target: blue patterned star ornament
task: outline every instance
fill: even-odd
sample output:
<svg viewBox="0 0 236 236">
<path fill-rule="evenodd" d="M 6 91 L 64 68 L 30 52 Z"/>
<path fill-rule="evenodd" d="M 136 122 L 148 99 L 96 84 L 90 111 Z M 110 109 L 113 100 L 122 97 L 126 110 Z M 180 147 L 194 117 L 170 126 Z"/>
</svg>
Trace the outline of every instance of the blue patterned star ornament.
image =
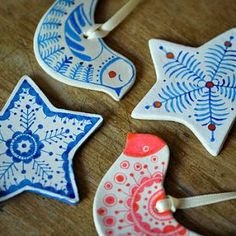
<svg viewBox="0 0 236 236">
<path fill-rule="evenodd" d="M 184 124 L 191 129 L 208 151 L 214 156 L 218 155 L 230 129 L 234 122 L 236 113 L 235 109 L 236 101 L 236 29 L 232 29 L 217 37 L 202 46 L 198 48 L 188 47 L 161 40 L 150 40 L 149 44 L 157 75 L 158 80 L 154 86 L 136 107 L 132 113 L 132 118 L 155 120 L 169 120 L 179 122 Z"/>
<path fill-rule="evenodd" d="M 67 203 L 74 204 L 78 202 L 79 198 L 72 167 L 72 159 L 77 149 L 95 130 L 102 123 L 102 117 L 98 115 L 74 112 L 56 108 L 52 105 L 32 80 L 25 75 L 19 82 L 13 92 L 8 101 L 0 113 L 0 203 L 25 191 L 35 192 Z"/>
<path fill-rule="evenodd" d="M 86 32 L 95 26 L 94 16 L 97 0 L 56 0 L 42 18 L 35 33 L 34 42 L 34 50 L 36 58 L 41 67 L 53 78 L 69 85 L 104 92 L 108 94 L 114 99 L 119 101 L 132 86 L 135 80 L 136 75 L 136 71 L 132 62 L 120 54 L 108 47 L 102 39 L 87 39 Z"/>
</svg>

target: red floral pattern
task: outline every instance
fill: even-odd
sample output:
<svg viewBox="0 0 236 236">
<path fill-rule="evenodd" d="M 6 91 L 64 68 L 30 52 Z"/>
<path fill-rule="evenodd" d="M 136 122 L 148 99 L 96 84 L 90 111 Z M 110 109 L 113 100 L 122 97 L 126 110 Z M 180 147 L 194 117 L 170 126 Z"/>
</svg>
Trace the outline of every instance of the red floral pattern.
<svg viewBox="0 0 236 236">
<path fill-rule="evenodd" d="M 145 235 L 149 236 L 164 235 L 188 235 L 189 231 L 179 224 L 173 217 L 171 212 L 158 213 L 155 207 L 157 201 L 165 198 L 165 192 L 163 186 L 163 182 L 169 159 L 169 151 L 167 146 L 163 140 L 151 135 L 145 135 L 143 140 L 139 133 L 135 138 L 135 134 L 131 134 L 132 142 L 127 141 L 126 151 L 126 155 L 123 153 L 104 178 L 96 195 L 94 208 L 96 209 L 95 221 L 99 234 L 104 235 Z M 137 151 L 146 152 L 147 149 L 152 150 L 158 150 L 154 153 L 148 153 L 145 157 L 143 153 L 137 153 Z M 131 153 L 136 153 L 137 155 L 133 157 L 127 155 L 127 150 Z M 134 145 L 137 137 L 137 145 Z M 150 143 L 152 146 L 150 149 Z M 155 147 L 155 142 L 157 146 Z"/>
</svg>

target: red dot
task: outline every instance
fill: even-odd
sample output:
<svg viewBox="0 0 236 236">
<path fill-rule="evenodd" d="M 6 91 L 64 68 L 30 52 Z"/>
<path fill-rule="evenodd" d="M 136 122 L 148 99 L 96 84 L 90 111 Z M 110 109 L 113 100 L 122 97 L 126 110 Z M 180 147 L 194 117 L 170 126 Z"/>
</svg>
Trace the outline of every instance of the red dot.
<svg viewBox="0 0 236 236">
<path fill-rule="evenodd" d="M 112 78 L 116 77 L 117 73 L 114 71 L 109 71 L 109 73 L 108 74 L 110 78 Z"/>
<path fill-rule="evenodd" d="M 131 164 L 127 161 L 123 161 L 122 163 L 121 161 L 120 167 L 123 169 L 128 169 L 130 165 Z"/>
<path fill-rule="evenodd" d="M 106 233 L 106 235 L 110 235 L 108 236 L 113 235 L 113 231 L 111 230 L 107 230 Z"/>
<path fill-rule="evenodd" d="M 211 81 L 210 81 L 206 83 L 206 87 L 209 88 L 210 88 L 214 87 L 214 83 Z"/>
<path fill-rule="evenodd" d="M 105 208 L 99 208 L 97 211 L 98 214 L 102 216 L 106 214 L 107 212 Z"/>
<path fill-rule="evenodd" d="M 140 171 L 142 168 L 142 164 L 140 163 L 135 163 L 134 166 L 134 170 L 136 171 Z"/>
<path fill-rule="evenodd" d="M 111 216 L 108 216 L 104 218 L 104 225 L 109 226 L 113 226 L 115 223 L 115 218 Z"/>
<path fill-rule="evenodd" d="M 159 101 L 155 101 L 153 104 L 154 107 L 156 108 L 160 108 L 162 105 L 163 104 Z"/>
<path fill-rule="evenodd" d="M 209 123 L 208 128 L 210 131 L 215 131 L 216 127 L 214 124 L 210 124 Z"/>
<path fill-rule="evenodd" d="M 169 59 L 173 59 L 174 58 L 174 54 L 170 52 L 166 54 L 166 57 Z"/>
<path fill-rule="evenodd" d="M 114 196 L 110 195 L 106 196 L 105 195 L 104 202 L 107 206 L 111 206 L 115 204 L 116 202 L 116 198 Z"/>
<path fill-rule="evenodd" d="M 227 47 L 231 47 L 232 45 L 233 44 L 229 41 L 227 41 L 223 44 Z"/>
<path fill-rule="evenodd" d="M 117 175 L 116 178 L 117 182 L 123 182 L 124 180 L 124 176 L 122 175 Z"/>
<path fill-rule="evenodd" d="M 113 186 L 111 182 L 107 182 L 104 184 L 104 188 L 107 190 L 113 189 L 112 188 Z"/>
</svg>

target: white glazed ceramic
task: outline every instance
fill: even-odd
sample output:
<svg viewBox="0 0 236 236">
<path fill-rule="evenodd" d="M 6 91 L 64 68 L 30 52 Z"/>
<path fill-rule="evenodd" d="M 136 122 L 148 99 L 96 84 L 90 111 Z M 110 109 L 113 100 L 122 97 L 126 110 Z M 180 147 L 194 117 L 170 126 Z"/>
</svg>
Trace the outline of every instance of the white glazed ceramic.
<svg viewBox="0 0 236 236">
<path fill-rule="evenodd" d="M 90 28 L 94 26 L 94 13 L 97 0 L 57 0 L 42 18 L 37 28 L 34 39 L 34 49 L 36 58 L 40 65 L 49 75 L 58 80 L 69 85 L 89 89 L 102 91 L 110 95 L 116 100 L 120 100 L 122 97 L 130 88 L 134 84 L 136 74 L 134 65 L 126 58 L 108 47 L 102 39 L 88 39 L 83 36 Z"/>
<path fill-rule="evenodd" d="M 137 106 L 132 113 L 132 117 L 137 119 L 158 120 L 169 120 L 179 122 L 184 124 L 191 129 L 205 147 L 212 155 L 216 156 L 220 151 L 229 131 L 235 120 L 236 100 L 236 30 L 232 29 L 217 37 L 202 46 L 198 48 L 187 47 L 161 40 L 151 39 L 149 44 L 157 75 L 157 82 L 153 87 Z"/>
<path fill-rule="evenodd" d="M 197 235 L 182 226 L 175 220 L 170 210 L 159 214 L 155 208 L 157 201 L 167 198 L 165 192 L 163 185 L 169 160 L 169 149 L 165 142 L 156 136 L 145 134 L 129 134 L 126 146 L 123 152 L 106 174 L 99 185 L 94 201 L 93 212 L 94 220 L 97 231 L 100 236 L 117 236 L 121 235 L 134 236 L 177 236 Z"/>
<path fill-rule="evenodd" d="M 77 149 L 98 127 L 102 121 L 102 117 L 98 115 L 69 111 L 55 108 L 36 85 L 29 77 L 24 76 L 18 83 L 8 101 L 0 113 L 0 202 L 6 200 L 19 194 L 24 191 L 30 191 L 34 192 L 69 203 L 74 204 L 79 201 L 78 193 L 72 167 L 72 159 Z"/>
</svg>

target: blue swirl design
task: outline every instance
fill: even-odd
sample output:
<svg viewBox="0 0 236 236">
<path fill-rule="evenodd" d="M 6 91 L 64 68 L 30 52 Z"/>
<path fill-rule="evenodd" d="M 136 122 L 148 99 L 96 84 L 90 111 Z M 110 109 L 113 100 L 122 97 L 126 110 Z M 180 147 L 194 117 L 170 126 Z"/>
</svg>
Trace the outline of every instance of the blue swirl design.
<svg viewBox="0 0 236 236">
<path fill-rule="evenodd" d="M 160 89 L 157 100 L 150 105 L 146 105 L 146 109 L 154 108 L 159 110 L 162 106 L 166 112 L 183 113 L 193 110 L 194 121 L 205 127 L 210 134 L 209 140 L 213 142 L 217 141 L 215 135 L 216 130 L 220 130 L 220 128 L 228 118 L 231 113 L 235 110 L 236 92 L 236 75 L 235 71 L 236 67 L 236 51 L 234 45 L 235 38 L 231 35 L 228 40 L 209 47 L 203 56 L 203 62 L 195 56 L 200 52 L 192 53 L 182 50 L 175 55 L 167 49 L 162 46 L 158 48 L 165 53 L 168 62 L 163 65 L 164 74 L 169 78 L 165 81 L 166 85 Z M 192 114 L 188 117 L 192 119 Z M 204 66 L 200 67 L 201 63 Z"/>
</svg>

